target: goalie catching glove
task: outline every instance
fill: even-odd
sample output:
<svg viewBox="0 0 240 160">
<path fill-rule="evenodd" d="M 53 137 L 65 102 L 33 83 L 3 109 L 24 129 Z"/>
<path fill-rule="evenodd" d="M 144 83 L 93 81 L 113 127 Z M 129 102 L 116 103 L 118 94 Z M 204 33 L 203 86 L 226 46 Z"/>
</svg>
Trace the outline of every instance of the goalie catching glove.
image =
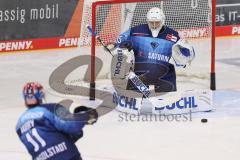
<svg viewBox="0 0 240 160">
<path fill-rule="evenodd" d="M 175 62 L 177 66 L 181 66 L 184 67 L 192 62 L 195 57 L 195 52 L 193 47 L 189 44 L 187 40 L 183 39 L 180 39 L 177 43 L 173 45 L 172 50 L 172 57 Z"/>
<path fill-rule="evenodd" d="M 75 114 L 87 114 L 87 124 L 92 124 L 96 123 L 96 122 L 98 118 L 98 114 L 96 110 L 96 109 L 91 108 L 84 106 L 78 106 L 80 107 L 76 107 L 73 112 Z"/>
</svg>

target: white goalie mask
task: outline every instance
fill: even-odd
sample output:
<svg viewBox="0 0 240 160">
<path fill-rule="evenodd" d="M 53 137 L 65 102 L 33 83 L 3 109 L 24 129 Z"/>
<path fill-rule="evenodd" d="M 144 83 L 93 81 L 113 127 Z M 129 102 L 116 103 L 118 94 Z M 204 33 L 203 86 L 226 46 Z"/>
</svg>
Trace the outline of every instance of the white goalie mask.
<svg viewBox="0 0 240 160">
<path fill-rule="evenodd" d="M 151 29 L 152 35 L 153 37 L 157 37 L 160 31 L 164 25 L 165 23 L 165 16 L 162 10 L 163 9 L 157 8 L 159 7 L 156 7 L 152 8 L 148 11 L 147 16 L 147 20 L 150 31 Z"/>
</svg>

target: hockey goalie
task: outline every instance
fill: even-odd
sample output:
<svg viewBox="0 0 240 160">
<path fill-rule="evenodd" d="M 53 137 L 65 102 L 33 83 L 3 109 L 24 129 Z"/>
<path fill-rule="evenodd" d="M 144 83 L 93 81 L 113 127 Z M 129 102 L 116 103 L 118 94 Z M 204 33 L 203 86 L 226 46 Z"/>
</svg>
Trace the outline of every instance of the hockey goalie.
<svg viewBox="0 0 240 160">
<path fill-rule="evenodd" d="M 128 75 L 130 71 L 134 71 L 134 72 L 146 86 L 154 86 L 155 93 L 161 92 L 167 94 L 161 95 L 161 102 L 159 101 L 159 97 L 148 98 L 154 106 L 151 112 L 158 111 L 171 111 L 168 113 L 185 113 L 194 107 L 196 111 L 209 111 L 211 106 L 211 92 L 198 91 L 184 92 L 177 92 L 176 75 L 175 67 L 180 67 L 184 69 L 195 59 L 195 52 L 193 47 L 187 40 L 180 38 L 178 32 L 165 25 L 165 16 L 163 12 L 160 8 L 154 7 L 149 10 L 147 14 L 147 20 L 146 24 L 142 24 L 134 27 L 123 33 L 119 37 L 115 45 L 116 49 L 114 50 L 115 54 L 113 78 L 124 78 Z M 210 99 L 206 106 L 200 109 L 198 108 L 199 96 L 206 97 L 210 97 Z M 132 90 L 139 91 L 139 88 L 132 81 L 128 80 L 126 87 L 127 90 Z M 121 62 L 127 62 L 126 64 Z"/>
<path fill-rule="evenodd" d="M 147 12 L 147 24 L 143 24 L 130 29 L 126 32 L 120 35 L 117 41 L 117 48 L 120 53 L 119 48 L 123 50 L 122 52 L 126 54 L 127 57 L 135 58 L 134 71 L 141 79 L 146 85 L 154 85 L 156 92 L 169 92 L 177 90 L 176 83 L 176 76 L 175 67 L 176 66 L 179 67 L 185 67 L 193 61 L 195 54 L 193 47 L 185 40 L 180 38 L 178 32 L 164 25 L 165 21 L 165 16 L 163 12 L 160 8 L 154 7 Z M 126 89 L 136 89 L 130 81 Z M 175 66 L 171 64 L 170 62 L 171 58 L 175 63 Z M 134 53 L 134 56 L 131 55 Z"/>
</svg>

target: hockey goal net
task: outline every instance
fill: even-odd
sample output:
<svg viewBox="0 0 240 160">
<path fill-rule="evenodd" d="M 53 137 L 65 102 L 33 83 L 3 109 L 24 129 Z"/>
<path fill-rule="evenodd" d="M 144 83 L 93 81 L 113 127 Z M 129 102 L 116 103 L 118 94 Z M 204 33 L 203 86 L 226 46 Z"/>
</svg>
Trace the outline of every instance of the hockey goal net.
<svg viewBox="0 0 240 160">
<path fill-rule="evenodd" d="M 166 16 L 166 25 L 178 31 L 182 37 L 188 39 L 195 49 L 196 53 L 196 57 L 189 68 L 185 69 L 177 69 L 177 83 L 183 83 L 195 86 L 197 84 L 206 88 L 215 89 L 214 61 L 215 45 L 215 8 L 216 4 L 215 0 L 158 0 L 110 0 L 106 1 L 85 1 L 84 4 L 83 16 L 80 40 L 82 46 L 91 46 L 91 75 L 90 80 L 92 91 L 91 97 L 94 97 L 95 82 L 99 79 L 104 79 L 109 78 L 109 74 L 111 69 L 111 56 L 107 53 L 103 49 L 93 36 L 86 30 L 86 25 L 90 25 L 97 34 L 102 38 L 105 43 L 114 43 L 120 34 L 134 26 L 146 23 L 146 15 L 148 10 L 153 7 L 158 7 L 162 8 Z M 95 65 L 95 57 L 100 58 L 103 62 L 103 68 L 97 76 L 95 71 L 98 66 Z"/>
</svg>

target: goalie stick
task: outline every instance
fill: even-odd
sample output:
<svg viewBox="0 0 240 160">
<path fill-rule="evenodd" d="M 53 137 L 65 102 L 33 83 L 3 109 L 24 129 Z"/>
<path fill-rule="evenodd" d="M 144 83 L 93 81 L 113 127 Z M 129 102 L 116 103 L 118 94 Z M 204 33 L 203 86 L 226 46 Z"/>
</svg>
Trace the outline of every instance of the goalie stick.
<svg viewBox="0 0 240 160">
<path fill-rule="evenodd" d="M 155 106 L 153 102 L 151 102 L 151 100 L 149 98 L 151 94 L 150 90 L 149 89 L 136 74 L 131 70 L 130 69 L 128 77 L 126 78 L 130 79 L 135 86 L 136 87 L 137 87 L 140 92 L 152 103 L 155 108 Z M 87 25 L 87 28 L 90 33 L 95 37 L 97 38 L 97 39 L 100 43 L 106 50 L 107 52 L 113 56 L 112 52 L 110 50 L 105 44 L 101 38 L 92 30 L 91 26 Z"/>
<path fill-rule="evenodd" d="M 107 44 L 106 46 L 105 44 L 101 38 L 95 33 L 89 25 L 87 25 L 87 28 L 90 33 L 95 37 L 96 37 L 96 38 L 104 48 L 105 49 L 109 52 L 108 53 L 112 55 L 112 57 L 114 57 L 112 53 L 108 47 L 107 48 Z"/>
</svg>

